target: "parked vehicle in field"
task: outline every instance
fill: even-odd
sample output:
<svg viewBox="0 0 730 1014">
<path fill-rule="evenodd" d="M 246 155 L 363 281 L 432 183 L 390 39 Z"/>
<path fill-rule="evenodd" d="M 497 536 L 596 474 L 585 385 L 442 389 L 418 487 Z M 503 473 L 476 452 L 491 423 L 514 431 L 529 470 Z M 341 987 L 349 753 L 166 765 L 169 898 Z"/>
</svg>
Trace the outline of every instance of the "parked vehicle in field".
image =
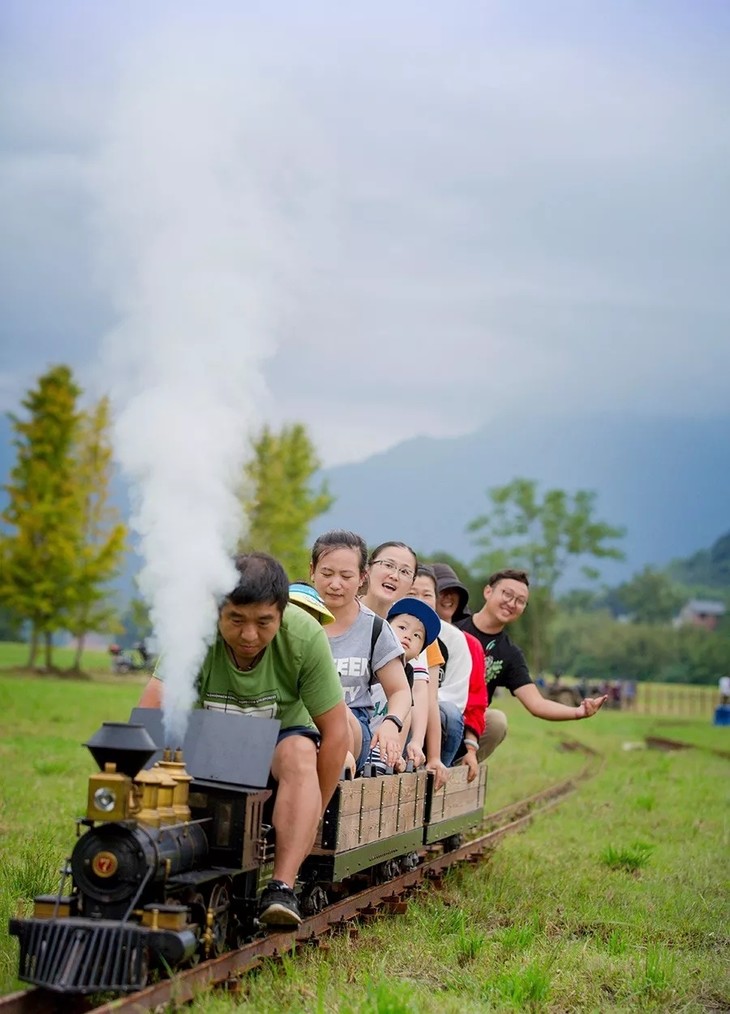
<svg viewBox="0 0 730 1014">
<path fill-rule="evenodd" d="M 116 644 L 110 645 L 108 649 L 111 658 L 112 670 L 115 674 L 124 674 L 134 672 L 153 672 L 158 658 L 150 653 L 144 641 L 139 641 L 130 649 L 125 650 Z"/>
<path fill-rule="evenodd" d="M 579 706 L 586 695 L 583 691 L 581 684 L 568 684 L 563 681 L 560 674 L 556 673 L 553 679 L 548 684 L 543 681 L 542 685 L 538 684 L 541 694 L 547 699 L 569 706 Z"/>
<path fill-rule="evenodd" d="M 548 682 L 543 678 L 535 681 L 542 695 L 547 699 L 569 706 L 580 706 L 584 698 L 607 695 L 606 708 L 621 708 L 622 686 L 620 681 L 609 682 L 605 680 L 601 682 L 591 681 L 584 677 L 578 678 L 576 682 L 567 682 L 562 678 L 562 674 L 558 672 Z"/>
</svg>

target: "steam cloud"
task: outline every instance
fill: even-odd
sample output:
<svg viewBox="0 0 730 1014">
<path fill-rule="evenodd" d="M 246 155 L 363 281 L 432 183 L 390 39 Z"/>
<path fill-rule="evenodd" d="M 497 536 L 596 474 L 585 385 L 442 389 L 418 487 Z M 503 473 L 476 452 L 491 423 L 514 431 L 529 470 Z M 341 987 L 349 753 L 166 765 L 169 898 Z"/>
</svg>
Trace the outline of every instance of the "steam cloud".
<svg viewBox="0 0 730 1014">
<path fill-rule="evenodd" d="M 103 359 L 115 411 L 115 454 L 133 489 L 133 529 L 138 533 L 143 564 L 139 586 L 149 604 L 161 655 L 159 672 L 165 683 L 165 734 L 171 746 L 181 742 L 195 693 L 194 680 L 216 627 L 217 600 L 237 583 L 230 555 L 243 528 L 238 496 L 251 428 L 260 424 L 268 403 L 262 363 L 274 353 L 292 291 L 297 203 L 287 190 L 299 191 L 295 152 L 273 151 L 266 132 L 272 121 L 288 112 L 261 80 L 241 90 L 240 50 L 235 54 L 217 39 L 203 61 L 182 35 L 166 32 L 163 44 L 149 43 L 127 62 L 95 174 L 102 277 L 118 311 L 118 323 L 105 338 Z"/>
</svg>

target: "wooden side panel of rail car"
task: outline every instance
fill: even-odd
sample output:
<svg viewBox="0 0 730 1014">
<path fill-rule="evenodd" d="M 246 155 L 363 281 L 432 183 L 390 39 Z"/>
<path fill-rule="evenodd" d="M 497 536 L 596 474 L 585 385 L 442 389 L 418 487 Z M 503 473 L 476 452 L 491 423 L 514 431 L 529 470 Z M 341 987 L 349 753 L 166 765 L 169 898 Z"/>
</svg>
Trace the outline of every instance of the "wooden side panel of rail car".
<svg viewBox="0 0 730 1014">
<path fill-rule="evenodd" d="M 461 765 L 450 769 L 449 780 L 438 792 L 430 791 L 428 797 L 424 843 L 431 844 L 463 831 L 478 824 L 482 818 L 486 796 L 487 776 L 487 766 L 484 761 L 479 767 L 479 776 L 470 783 L 467 781 L 468 769 Z"/>
<path fill-rule="evenodd" d="M 418 849 L 422 846 L 428 778 L 426 771 L 340 782 L 323 818 L 312 853 L 312 862 L 305 865 L 316 867 L 322 876 L 328 875 L 334 882 L 385 861 Z"/>
</svg>

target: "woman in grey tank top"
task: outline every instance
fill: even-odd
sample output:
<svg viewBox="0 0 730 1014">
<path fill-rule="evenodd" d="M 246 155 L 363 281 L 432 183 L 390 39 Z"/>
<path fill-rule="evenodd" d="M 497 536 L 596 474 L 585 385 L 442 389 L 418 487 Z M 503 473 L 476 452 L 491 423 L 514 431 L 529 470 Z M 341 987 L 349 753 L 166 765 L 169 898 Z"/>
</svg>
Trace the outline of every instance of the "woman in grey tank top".
<svg viewBox="0 0 730 1014">
<path fill-rule="evenodd" d="M 402 753 L 400 732 L 410 713 L 411 696 L 402 662 L 403 650 L 389 625 L 384 623 L 373 645 L 374 612 L 358 600 L 357 595 L 365 576 L 367 560 L 367 546 L 358 534 L 342 530 L 334 530 L 319 537 L 312 548 L 311 575 L 314 586 L 336 619 L 326 629 L 349 709 L 350 752 L 359 771 L 372 746 L 378 746 L 382 757 L 389 765 L 396 765 Z M 368 719 L 373 707 L 370 694 L 371 662 L 373 672 L 382 686 L 388 701 L 388 713 L 392 720 L 384 722 L 371 738 Z"/>
</svg>

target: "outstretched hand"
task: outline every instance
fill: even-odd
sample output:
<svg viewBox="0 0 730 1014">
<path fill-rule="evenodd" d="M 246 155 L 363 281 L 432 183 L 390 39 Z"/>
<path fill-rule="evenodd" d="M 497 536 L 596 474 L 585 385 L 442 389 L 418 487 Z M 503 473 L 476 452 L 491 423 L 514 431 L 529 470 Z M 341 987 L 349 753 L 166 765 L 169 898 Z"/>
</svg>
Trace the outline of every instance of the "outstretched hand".
<svg viewBox="0 0 730 1014">
<path fill-rule="evenodd" d="M 608 695 L 604 695 L 596 698 L 589 698 L 583 699 L 580 705 L 576 710 L 576 719 L 589 718 L 596 714 L 608 698 Z"/>
</svg>

